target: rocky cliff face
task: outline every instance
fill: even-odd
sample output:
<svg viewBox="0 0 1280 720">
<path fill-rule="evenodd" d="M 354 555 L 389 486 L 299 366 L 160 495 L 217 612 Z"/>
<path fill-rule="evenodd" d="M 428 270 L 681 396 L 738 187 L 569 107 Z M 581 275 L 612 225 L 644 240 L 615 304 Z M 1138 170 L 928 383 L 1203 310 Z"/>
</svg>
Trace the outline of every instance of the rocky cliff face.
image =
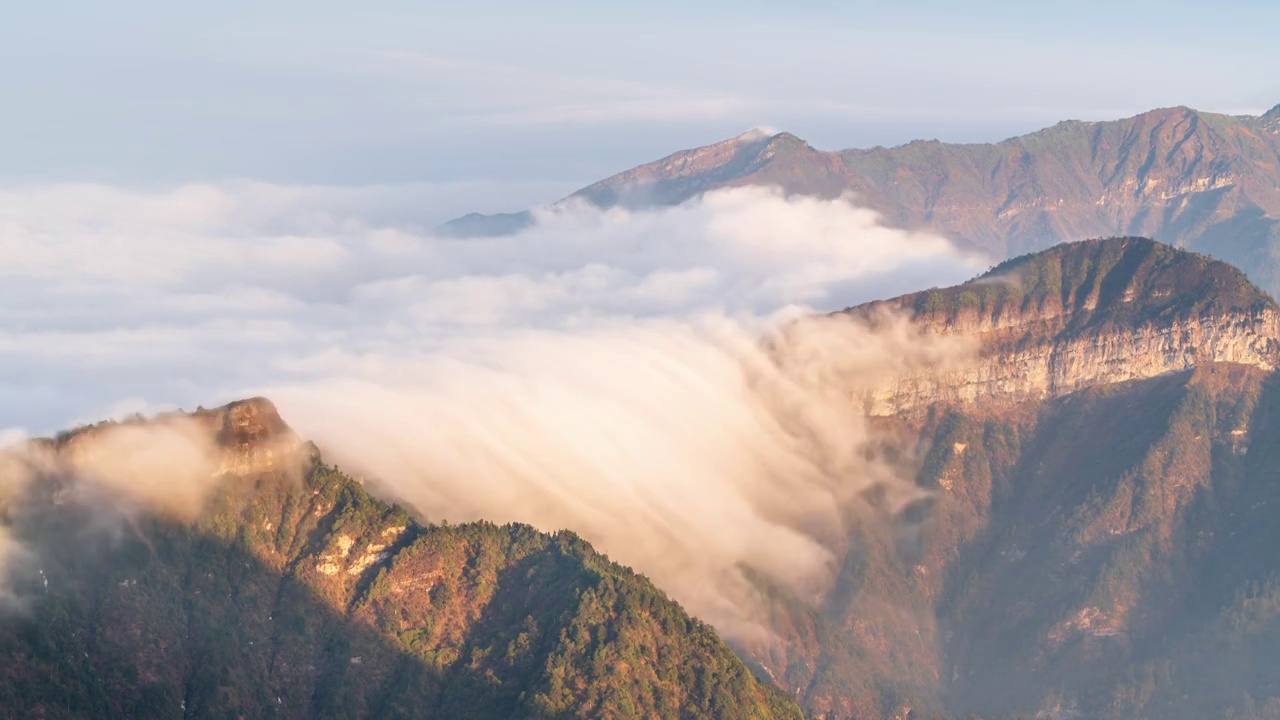
<svg viewBox="0 0 1280 720">
<path fill-rule="evenodd" d="M 1277 708 L 1275 639 L 1280 628 L 1275 575 L 1280 559 L 1275 552 L 1277 486 L 1275 437 L 1280 397 L 1273 373 L 1235 364 L 1212 364 L 1170 375 L 1090 388 L 1061 398 L 1007 409 L 956 407 L 926 420 L 920 437 L 927 449 L 918 482 L 938 492 L 921 545 L 911 548 L 912 603 L 923 597 L 938 628 L 936 661 L 943 700 L 956 714 L 1098 718 L 1269 718 Z"/>
<path fill-rule="evenodd" d="M 1280 364 L 1280 308 L 1230 266 L 1139 238 L 1123 238 L 1068 244 L 1034 256 L 1009 261 L 965 285 L 919 293 L 849 310 L 857 315 L 885 307 L 905 311 L 929 332 L 976 338 L 981 349 L 978 358 L 951 372 L 901 377 L 863 397 L 868 412 L 879 416 L 918 412 L 935 403 L 984 403 L 1013 404 L 1062 396 L 1087 387 L 1154 377 L 1216 362 L 1240 363 L 1270 371 Z"/>
<path fill-rule="evenodd" d="M 1131 331 L 1081 337 L 1057 337 L 1053 332 L 1053 322 L 1038 318 L 1001 327 L 979 322 L 948 327 L 944 331 L 975 335 L 989 349 L 980 361 L 967 369 L 939 376 L 905 378 L 868 396 L 870 414 L 883 416 L 918 411 L 936 403 L 1014 403 L 1058 397 L 1092 386 L 1158 376 L 1216 362 L 1240 363 L 1271 371 L 1280 359 L 1280 317 L 1274 310 L 1246 311 L 1165 323 L 1148 323 Z"/>
<path fill-rule="evenodd" d="M 151 418 L 136 417 L 122 422 L 108 421 L 67 431 L 52 439 L 36 439 L 33 444 L 73 466 L 93 465 L 98 456 L 114 452 L 137 459 L 136 450 L 145 444 L 178 440 L 200 456 L 203 462 L 200 469 L 212 475 L 251 475 L 282 470 L 296 462 L 304 443 L 283 420 L 269 400 L 259 397 L 233 402 L 215 409 L 201 408 L 190 414 L 180 412 L 168 413 Z"/>
<path fill-rule="evenodd" d="M 785 648 L 764 661 L 815 717 L 1069 717 L 1099 719 L 1272 718 L 1279 709 L 1280 586 L 1276 582 L 1280 472 L 1276 463 L 1280 408 L 1276 304 L 1228 265 L 1144 239 L 1119 238 L 1069 244 L 1003 264 L 972 282 L 848 310 L 874 322 L 882 305 L 905 312 L 932 332 L 970 334 L 983 342 L 976 364 L 949 377 L 915 378 L 871 397 L 889 457 L 900 458 L 902 475 L 913 476 L 923 496 L 887 524 L 859 523 L 846 546 L 833 548 L 838 577 L 817 604 L 775 597 L 772 625 Z"/>
</svg>

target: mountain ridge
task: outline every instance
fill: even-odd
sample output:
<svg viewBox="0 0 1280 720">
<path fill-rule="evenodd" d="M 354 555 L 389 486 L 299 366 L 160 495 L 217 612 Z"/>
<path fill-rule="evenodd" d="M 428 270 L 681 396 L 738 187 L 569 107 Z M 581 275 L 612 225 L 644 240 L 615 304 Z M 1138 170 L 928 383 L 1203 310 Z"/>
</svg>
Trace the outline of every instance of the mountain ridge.
<svg viewBox="0 0 1280 720">
<path fill-rule="evenodd" d="M 1147 236 L 1248 268 L 1254 280 L 1274 294 L 1280 286 L 1280 116 L 1274 109 L 1261 116 L 1216 114 L 1179 106 L 1148 111 L 1119 121 L 1069 121 L 994 143 L 956 144 L 919 140 L 894 147 L 819 151 L 789 133 L 778 133 L 763 143 L 725 153 L 732 140 L 679 152 L 599 181 L 568 197 L 603 206 L 645 207 L 679 203 L 714 189 L 744 185 L 776 185 L 789 194 L 836 198 L 848 193 L 896 227 L 937 232 L 960 245 L 1001 259 L 1081 238 L 1128 235 Z M 460 237 L 488 222 L 474 218 L 467 223 L 447 223 L 440 231 Z M 533 214 L 520 214 L 519 230 L 533 224 Z"/>
<path fill-rule="evenodd" d="M 1215 361 L 1254 365 L 1268 372 L 1280 365 L 1280 306 L 1231 265 L 1143 238 L 1111 238 L 1068 243 L 1003 262 L 972 281 L 948 288 L 928 290 L 848 309 L 845 313 L 869 318 L 886 309 L 905 312 L 927 332 L 978 337 L 982 350 L 977 361 L 963 368 L 939 374 L 901 377 L 871 392 L 864 401 L 873 415 L 891 415 L 923 410 L 940 401 L 1013 403 L 1068 394 L 1087 387 L 1168 374 Z"/>
<path fill-rule="evenodd" d="M 0 457 L 32 471 L 15 496 L 0 496 L 0 527 L 23 546 L 33 562 L 5 569 L 25 606 L 0 617 L 0 711 L 11 717 L 487 717 L 801 717 L 798 708 L 777 689 L 758 680 L 706 625 L 688 615 L 645 578 L 611 562 L 570 531 L 547 535 L 525 525 L 427 525 L 369 495 L 360 484 L 323 462 L 315 447 L 297 437 L 268 400 L 254 397 L 218 408 L 82 427 Z M 167 482 L 198 479 L 175 465 L 190 461 L 218 476 L 190 515 L 135 497 L 115 499 L 120 488 L 98 477 L 122 463 L 141 484 L 170 493 Z M 204 455 L 147 457 L 154 445 L 194 437 L 212 441 Z"/>
</svg>

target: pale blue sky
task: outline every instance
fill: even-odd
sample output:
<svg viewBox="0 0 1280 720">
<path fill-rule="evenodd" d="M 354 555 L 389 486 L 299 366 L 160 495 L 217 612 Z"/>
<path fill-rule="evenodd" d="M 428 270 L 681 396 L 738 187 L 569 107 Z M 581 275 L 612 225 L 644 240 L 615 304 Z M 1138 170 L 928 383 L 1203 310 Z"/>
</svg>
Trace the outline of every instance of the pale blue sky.
<svg viewBox="0 0 1280 720">
<path fill-rule="evenodd" d="M 1103 119 L 1179 103 L 1224 112 L 1261 111 L 1280 101 L 1280 43 L 1274 42 L 1280 14 L 1275 3 L 973 3 L 745 2 L 366 2 L 53 2 L 9 6 L 0 34 L 0 178 L 9 180 L 90 179 L 146 184 L 234 177 L 293 183 L 542 182 L 509 203 L 520 208 L 533 195 L 570 188 L 675 149 L 711 142 L 760 124 L 790 130 L 823 148 L 898 143 L 921 136 L 961 141 L 995 140 L 1068 118 Z"/>
</svg>

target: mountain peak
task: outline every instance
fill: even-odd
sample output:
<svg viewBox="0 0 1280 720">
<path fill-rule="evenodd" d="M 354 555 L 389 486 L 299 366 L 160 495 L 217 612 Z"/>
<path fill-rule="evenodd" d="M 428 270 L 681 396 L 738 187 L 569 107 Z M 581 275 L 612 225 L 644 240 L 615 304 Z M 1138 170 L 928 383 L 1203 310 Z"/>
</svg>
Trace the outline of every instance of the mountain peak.
<svg viewBox="0 0 1280 720">
<path fill-rule="evenodd" d="M 1153 109 L 1136 115 L 1133 119 L 1147 119 L 1161 121 L 1173 118 L 1181 118 L 1201 115 L 1199 111 L 1184 105 L 1180 105 Z"/>
<path fill-rule="evenodd" d="M 1073 326 L 1104 323 L 1138 323 L 1155 319 L 1187 318 L 1231 312 L 1249 312 L 1278 309 L 1274 300 L 1248 280 L 1242 272 L 1227 263 L 1141 237 L 1112 237 L 1066 243 L 1004 261 L 979 277 L 957 286 L 914 293 L 887 302 L 911 311 L 919 320 L 948 326 L 974 316 L 998 323 L 1011 314 L 1059 318 Z"/>
<path fill-rule="evenodd" d="M 1262 116 L 1262 120 L 1265 127 L 1275 133 L 1280 134 L 1280 105 L 1277 105 Z"/>
<path fill-rule="evenodd" d="M 1275 302 L 1234 267 L 1227 263 L 1141 237 L 1114 237 L 1064 243 L 1040 252 L 1009 259 L 961 288 L 1007 284 L 1021 289 L 1024 303 L 1040 307 L 1057 302 L 1062 312 L 1087 311 L 1093 319 L 1140 318 L 1170 315 L 1184 317 L 1213 312 L 1275 308 Z"/>
<path fill-rule="evenodd" d="M 771 147 L 793 147 L 799 149 L 813 149 L 809 143 L 798 136 L 786 131 L 782 131 L 775 134 L 769 138 Z"/>
<path fill-rule="evenodd" d="M 785 693 L 756 678 L 708 626 L 692 618 L 645 578 L 610 561 L 569 531 L 547 535 L 525 525 L 480 522 L 440 526 L 420 524 L 408 512 L 372 497 L 360 482 L 313 457 L 296 472 L 264 475 L 224 466 L 194 513 L 174 519 L 136 501 L 174 496 L 176 478 L 204 474 L 205 464 L 149 449 L 153 442 L 108 447 L 112 452 L 142 451 L 148 462 L 116 461 L 114 490 L 150 488 L 114 504 L 115 493 L 77 492 L 77 477 L 42 463 L 41 491 L 0 498 L 0 538 L 40 563 L 6 565 L 0 600 L 24 598 L 23 613 L 5 612 L 0 632 L 5 671 L 0 679 L 0 715 L 7 717 L 148 717 L 185 712 L 218 717 L 383 717 L 426 712 L 428 717 L 659 716 L 673 708 L 715 708 L 726 717 L 802 718 L 800 710 Z M 264 398 L 250 398 L 213 409 L 101 424 L 70 433 L 67 442 L 79 443 L 173 424 L 199 435 L 211 430 L 232 447 L 289 432 L 274 406 Z"/>
<path fill-rule="evenodd" d="M 753 142 L 768 139 L 780 134 L 776 129 L 765 127 L 755 127 L 730 139 L 729 142 Z"/>
<path fill-rule="evenodd" d="M 1014 258 L 959 286 L 925 291 L 848 310 L 865 317 L 884 307 L 906 311 L 925 332 L 971 337 L 980 345 L 980 359 L 948 377 L 917 378 L 883 390 L 873 403 L 878 413 L 920 408 L 939 401 L 1018 401 L 1064 395 L 1087 387 L 1167 374 L 1214 362 L 1232 362 L 1270 370 L 1280 364 L 1280 307 L 1237 269 L 1220 261 L 1141 237 L 1119 237 L 1062 244 L 1040 252 Z"/>
<path fill-rule="evenodd" d="M 446 222 L 432 229 L 431 234 L 438 238 L 453 239 L 496 237 L 514 234 L 530 227 L 534 224 L 533 214 L 529 210 L 511 213 L 498 213 L 489 215 L 473 212 Z"/>
<path fill-rule="evenodd" d="M 808 145 L 790 133 L 769 134 L 768 129 L 756 129 L 735 137 L 704 146 L 680 151 L 605 179 L 585 188 L 570 196 L 585 199 L 600 207 L 619 205 L 634 208 L 677 204 L 720 184 L 735 181 L 758 170 L 780 154 L 803 150 Z"/>
</svg>

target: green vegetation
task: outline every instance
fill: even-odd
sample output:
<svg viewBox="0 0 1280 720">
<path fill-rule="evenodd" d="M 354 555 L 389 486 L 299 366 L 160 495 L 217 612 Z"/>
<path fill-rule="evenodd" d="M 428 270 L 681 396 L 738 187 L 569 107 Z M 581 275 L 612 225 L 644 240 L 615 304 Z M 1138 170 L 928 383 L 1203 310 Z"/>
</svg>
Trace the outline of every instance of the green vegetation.
<svg viewBox="0 0 1280 720">
<path fill-rule="evenodd" d="M 709 627 L 695 620 L 644 578 L 611 562 L 569 531 L 550 536 L 523 525 L 418 526 L 402 509 L 378 501 L 343 473 L 314 459 L 303 473 L 227 478 L 221 492 L 195 526 L 140 518 L 108 542 L 80 530 L 84 512 L 74 507 L 49 508 L 40 526 L 22 530 L 39 547 L 47 590 L 33 582 L 30 612 L 0 622 L 0 713 L 7 717 L 203 717 L 676 718 L 800 718 L 797 706 L 774 687 L 757 680 Z"/>
</svg>

